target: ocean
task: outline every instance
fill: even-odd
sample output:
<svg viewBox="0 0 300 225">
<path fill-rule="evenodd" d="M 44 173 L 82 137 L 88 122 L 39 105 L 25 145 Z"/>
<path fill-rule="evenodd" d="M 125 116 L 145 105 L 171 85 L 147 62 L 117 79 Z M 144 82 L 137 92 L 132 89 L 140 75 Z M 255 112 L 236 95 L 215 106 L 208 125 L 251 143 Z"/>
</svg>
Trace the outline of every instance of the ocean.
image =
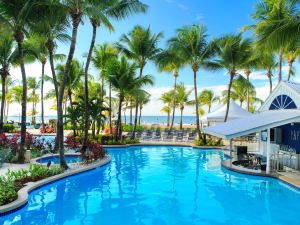
<svg viewBox="0 0 300 225">
<path fill-rule="evenodd" d="M 141 119 L 141 123 L 144 124 L 167 124 L 167 116 L 142 116 Z M 194 116 L 183 116 L 183 124 L 190 124 L 188 125 L 195 124 L 196 122 L 196 117 Z M 8 121 L 20 122 L 20 116 L 9 116 L 8 119 Z M 50 119 L 56 119 L 56 117 L 55 115 L 49 116 L 51 115 L 44 117 L 46 124 L 49 120 Z M 179 124 L 180 122 L 180 116 L 175 116 L 174 121 L 175 124 Z M 37 123 L 41 123 L 41 119 L 39 115 L 36 119 Z M 130 120 L 130 116 L 126 116 L 126 121 L 128 124 Z M 27 117 L 27 122 L 31 122 L 32 118 L 31 116 L 29 117 Z M 122 118 L 122 122 L 124 122 L 124 115 Z M 133 116 L 133 120 L 134 122 L 134 118 Z"/>
</svg>

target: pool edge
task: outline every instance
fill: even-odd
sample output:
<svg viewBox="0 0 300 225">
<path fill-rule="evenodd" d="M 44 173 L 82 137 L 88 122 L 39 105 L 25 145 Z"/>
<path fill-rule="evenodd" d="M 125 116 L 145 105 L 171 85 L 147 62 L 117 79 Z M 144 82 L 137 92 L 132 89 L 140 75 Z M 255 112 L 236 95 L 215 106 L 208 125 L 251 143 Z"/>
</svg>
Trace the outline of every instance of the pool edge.
<svg viewBox="0 0 300 225">
<path fill-rule="evenodd" d="M 21 188 L 18 192 L 18 198 L 14 201 L 5 205 L 1 206 L 0 207 L 0 216 L 7 214 L 22 207 L 27 204 L 28 200 L 28 197 L 31 191 L 45 185 L 64 178 L 84 172 L 103 166 L 111 162 L 112 158 L 110 155 L 106 155 L 106 157 L 98 162 L 95 163 L 91 165 L 85 166 L 81 168 L 68 171 L 36 182 L 29 182 L 25 187 Z"/>
</svg>

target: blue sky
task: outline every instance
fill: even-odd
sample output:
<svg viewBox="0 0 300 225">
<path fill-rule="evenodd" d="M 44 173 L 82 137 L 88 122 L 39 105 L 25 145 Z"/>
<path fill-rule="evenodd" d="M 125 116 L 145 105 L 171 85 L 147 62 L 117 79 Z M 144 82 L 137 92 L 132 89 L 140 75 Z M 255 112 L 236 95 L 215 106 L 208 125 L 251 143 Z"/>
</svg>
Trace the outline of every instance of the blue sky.
<svg viewBox="0 0 300 225">
<path fill-rule="evenodd" d="M 159 47 L 164 48 L 168 39 L 175 35 L 176 29 L 184 25 L 203 24 L 207 27 L 208 40 L 228 33 L 238 33 L 243 26 L 255 23 L 250 16 L 258 0 L 157 0 L 141 0 L 149 6 L 149 11 L 145 14 L 141 14 L 133 16 L 123 21 L 113 21 L 115 32 L 110 32 L 103 28 L 98 29 L 96 44 L 107 42 L 113 43 L 119 40 L 122 34 L 130 32 L 135 25 L 150 26 L 153 32 L 163 32 L 164 37 L 159 44 Z M 170 89 L 173 84 L 173 78 L 171 74 L 163 73 L 159 73 L 151 61 L 146 67 L 144 73 L 153 75 L 155 78 L 155 85 L 146 89 L 152 94 L 151 101 L 144 109 L 143 115 L 161 115 L 160 110 L 164 105 L 158 100 L 162 93 Z M 229 78 L 225 71 L 211 72 L 199 69 L 197 84 L 199 92 L 205 88 L 213 89 L 217 94 L 226 89 Z M 84 55 L 88 50 L 90 44 L 92 29 L 88 20 L 79 26 L 77 45 L 76 46 L 75 57 L 84 63 L 85 60 Z M 264 71 L 256 71 L 251 74 L 251 80 L 256 87 L 258 96 L 262 99 L 266 98 L 268 94 L 268 82 Z M 185 68 L 180 71 L 178 81 L 183 82 L 188 88 L 192 88 L 193 82 L 193 76 L 190 68 Z M 40 66 L 38 63 L 26 66 L 27 76 L 39 76 Z M 69 45 L 60 44 L 57 52 L 67 54 L 69 50 Z M 49 109 L 52 102 L 46 102 L 46 114 L 55 115 L 55 111 Z M 194 108 L 186 108 L 183 115 L 194 115 Z M 12 73 L 14 77 L 20 77 L 20 73 L 19 68 L 15 68 Z M 91 65 L 90 73 L 98 77 L 98 72 Z M 46 68 L 46 74 L 51 74 L 49 65 L 47 63 Z M 19 106 L 15 105 L 11 107 L 11 112 L 15 112 L 14 107 L 19 111 Z M 274 71 L 274 87 L 276 84 L 276 71 Z M 46 91 L 52 88 L 50 84 L 46 84 Z M 286 71 L 286 65 L 283 66 L 284 70 L 283 75 Z M 176 111 L 176 116 L 180 113 Z M 251 35 L 251 32 L 245 35 Z"/>
</svg>

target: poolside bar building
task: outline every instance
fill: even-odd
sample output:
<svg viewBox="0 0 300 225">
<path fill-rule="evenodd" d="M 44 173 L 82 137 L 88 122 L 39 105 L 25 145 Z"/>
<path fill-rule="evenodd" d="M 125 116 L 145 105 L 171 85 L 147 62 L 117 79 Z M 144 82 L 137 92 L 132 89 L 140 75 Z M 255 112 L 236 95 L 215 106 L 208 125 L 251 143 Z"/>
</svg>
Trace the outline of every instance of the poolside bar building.
<svg viewBox="0 0 300 225">
<path fill-rule="evenodd" d="M 279 171 L 287 169 L 296 170 L 300 170 L 300 84 L 285 81 L 281 81 L 276 87 L 259 109 L 257 113 L 244 118 L 233 120 L 205 128 L 204 132 L 211 135 L 228 140 L 231 158 L 235 157 L 239 154 L 238 150 L 239 148 L 233 144 L 235 139 L 250 136 L 255 137 L 257 141 L 256 152 L 266 159 L 266 172 Z"/>
</svg>

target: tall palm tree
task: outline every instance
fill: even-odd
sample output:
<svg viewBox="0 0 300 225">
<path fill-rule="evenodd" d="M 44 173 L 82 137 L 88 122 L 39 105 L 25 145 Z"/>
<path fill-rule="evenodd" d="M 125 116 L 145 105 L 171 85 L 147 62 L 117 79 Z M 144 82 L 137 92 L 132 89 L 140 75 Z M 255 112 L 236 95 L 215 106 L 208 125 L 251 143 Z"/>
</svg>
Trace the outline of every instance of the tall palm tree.
<svg viewBox="0 0 300 225">
<path fill-rule="evenodd" d="M 24 162 L 24 149 L 26 134 L 26 116 L 27 94 L 27 87 L 25 66 L 24 57 L 24 51 L 23 47 L 24 37 L 29 31 L 33 24 L 39 20 L 45 19 L 45 9 L 49 6 L 45 0 L 2 0 L 0 3 L 0 22 L 3 22 L 13 34 L 14 39 L 17 43 L 18 52 L 20 69 L 21 69 L 23 90 L 22 97 L 23 97 L 22 102 L 21 132 L 21 139 L 18 157 L 18 162 Z"/>
<path fill-rule="evenodd" d="M 118 54 L 117 53 L 116 49 L 115 49 L 110 45 L 106 43 L 102 44 L 104 45 L 99 44 L 94 50 L 94 55 L 92 59 L 92 61 L 94 65 L 100 72 L 101 86 L 102 84 L 101 93 L 101 98 L 103 101 L 104 97 L 104 81 L 106 80 L 107 76 L 106 72 L 105 72 L 108 66 L 111 61 L 116 59 Z M 109 112 L 109 121 L 110 133 L 112 133 L 112 115 L 110 110 Z M 111 92 L 111 86 L 109 83 L 109 107 L 110 109 L 112 105 L 111 98 L 112 93 Z"/>
<path fill-rule="evenodd" d="M 116 140 L 121 139 L 122 135 L 121 118 L 122 112 L 122 104 L 124 100 L 126 93 L 131 93 L 133 91 L 142 87 L 145 85 L 153 83 L 153 78 L 148 75 L 140 78 L 135 76 L 137 67 L 136 63 L 130 64 L 127 59 L 123 56 L 120 61 L 116 61 L 110 65 L 107 72 L 108 74 L 108 80 L 111 84 L 118 94 L 119 101 L 118 112 L 117 124 L 115 138 Z"/>
<path fill-rule="evenodd" d="M 250 27 L 254 28 L 254 32 L 257 37 L 257 41 L 258 45 L 267 47 L 269 49 L 277 52 L 278 56 L 278 81 L 281 81 L 282 77 L 282 65 L 284 50 L 289 43 L 298 39 L 299 32 L 297 28 L 297 22 L 300 26 L 298 15 L 298 1 L 294 0 L 263 0 L 256 5 L 254 14 L 252 15 L 253 19 L 258 20 L 256 24 Z M 298 35 L 292 35 L 296 33 Z"/>
<path fill-rule="evenodd" d="M 149 94 L 147 91 L 141 90 L 137 90 L 135 94 L 137 99 L 137 101 L 139 105 L 139 115 L 138 124 L 141 125 L 141 120 L 143 107 L 150 102 L 151 98 L 150 92 Z"/>
<path fill-rule="evenodd" d="M 160 110 L 163 112 L 167 114 L 167 125 L 169 128 L 170 124 L 170 115 L 172 111 L 172 107 L 173 103 L 175 106 L 173 98 L 174 95 L 173 94 L 174 92 L 169 91 L 162 94 L 162 96 L 158 99 L 161 101 L 166 105 Z"/>
<path fill-rule="evenodd" d="M 74 91 L 78 88 L 78 83 L 79 85 L 80 79 L 84 76 L 84 72 L 82 66 L 77 59 L 73 59 L 70 66 L 69 72 L 65 86 L 66 86 L 66 94 L 67 94 L 70 105 L 70 107 L 73 107 L 73 95 Z M 61 64 L 58 64 L 56 67 L 58 82 L 59 85 L 62 81 L 65 68 L 65 65 Z"/>
<path fill-rule="evenodd" d="M 91 42 L 86 62 L 85 67 L 85 73 L 84 71 L 85 77 L 84 87 L 85 93 L 85 120 L 84 135 L 82 147 L 82 151 L 85 151 L 87 144 L 89 123 L 88 106 L 88 72 L 91 59 L 95 42 L 97 29 L 101 25 L 99 24 L 103 25 L 112 32 L 114 30 L 113 26 L 109 20 L 109 17 L 112 17 L 116 19 L 121 19 L 129 15 L 140 12 L 145 12 L 147 7 L 147 6 L 143 4 L 137 0 L 129 0 L 123 1 L 118 0 L 108 1 L 109 0 L 96 1 L 94 0 L 90 2 L 94 4 L 95 12 L 89 12 L 88 16 L 93 29 L 93 33 Z"/>
<path fill-rule="evenodd" d="M 211 111 L 211 108 L 213 103 L 216 102 L 217 98 L 215 96 L 213 91 L 211 90 L 206 89 L 201 92 L 200 92 L 198 100 L 199 101 L 199 105 L 202 106 L 207 106 L 208 108 L 208 113 L 212 112 Z"/>
<path fill-rule="evenodd" d="M 284 52 L 284 57 L 286 60 L 288 64 L 288 75 L 287 80 L 289 81 L 291 77 L 293 70 L 293 65 L 295 61 L 300 54 L 300 51 L 299 42 L 292 42 L 288 44 Z"/>
<path fill-rule="evenodd" d="M 239 69 L 243 69 L 244 63 L 247 59 L 249 53 L 248 52 L 251 48 L 251 39 L 243 39 L 241 34 L 237 35 L 233 35 L 229 34 L 214 40 L 214 46 L 217 53 L 217 57 L 214 61 L 215 66 L 217 67 L 226 69 L 230 76 L 230 80 L 228 85 L 227 96 L 227 106 L 224 121 L 225 122 L 227 121 L 230 104 L 230 99 L 232 83 Z"/>
<path fill-rule="evenodd" d="M 37 114 L 36 107 L 37 102 L 38 104 L 39 98 L 39 94 L 38 96 L 37 91 L 40 87 L 40 85 L 41 83 L 37 81 L 36 77 L 29 77 L 27 78 L 28 90 L 29 90 L 33 91 L 29 94 L 28 99 L 29 102 L 32 102 L 32 114 L 31 112 L 32 118 L 32 124 L 36 124 L 36 120 L 35 115 Z"/>
<path fill-rule="evenodd" d="M 182 121 L 183 115 L 183 111 L 186 106 L 190 106 L 193 105 L 194 101 L 189 100 L 189 97 L 190 95 L 193 91 L 193 89 L 189 90 L 187 90 L 183 83 L 181 83 L 177 85 L 175 94 L 176 98 L 176 104 L 180 111 L 180 129 L 182 129 L 183 123 L 183 119 Z"/>
<path fill-rule="evenodd" d="M 115 47 L 123 54 L 130 59 L 134 60 L 138 66 L 139 70 L 139 78 L 143 78 L 143 71 L 145 67 L 149 60 L 154 60 L 155 58 L 161 50 L 157 46 L 159 41 L 163 36 L 162 32 L 157 34 L 152 34 L 150 27 L 146 28 L 146 29 L 140 26 L 135 26 L 129 34 L 124 34 L 121 38 L 119 43 L 115 43 Z M 131 138 L 133 139 L 135 138 L 136 126 L 137 126 L 138 104 L 136 104 L 135 110 L 135 114 L 134 127 Z"/>
<path fill-rule="evenodd" d="M 179 53 L 177 53 L 171 49 L 167 49 L 167 50 L 161 52 L 156 58 L 156 63 L 160 71 L 165 71 L 170 73 L 172 72 L 173 73 L 174 81 L 173 89 L 174 93 L 176 92 L 177 80 L 179 73 L 179 69 L 184 66 L 184 60 Z M 168 134 L 170 134 L 173 127 L 176 107 L 175 106 L 176 97 L 174 94 L 173 99 L 173 103 L 172 116 L 170 129 Z"/>
<path fill-rule="evenodd" d="M 184 60 L 184 63 L 190 66 L 193 72 L 194 82 L 195 107 L 196 109 L 196 118 L 197 132 L 199 139 L 201 136 L 199 116 L 199 112 L 198 110 L 199 106 L 197 92 L 197 73 L 201 67 L 204 68 L 212 68 L 209 61 L 214 54 L 213 48 L 211 48 L 207 41 L 206 29 L 204 25 L 198 26 L 195 25 L 191 26 L 185 26 L 179 29 L 175 32 L 177 33 L 176 37 L 172 38 L 168 41 L 169 47 L 179 54 Z"/>
<path fill-rule="evenodd" d="M 22 99 L 23 87 L 21 85 L 17 85 L 17 86 L 12 87 L 10 91 L 11 96 L 13 104 L 14 103 L 18 103 L 16 104 L 21 105 L 22 101 Z M 21 107 L 22 109 L 22 106 Z"/>
<path fill-rule="evenodd" d="M 13 63 L 15 63 L 16 57 L 16 55 L 14 51 L 14 41 L 12 36 L 11 33 L 4 33 L 0 35 L 0 65 L 1 67 L 0 71 L 2 86 L 1 110 L 0 121 L 0 133 L 3 133 L 3 129 L 4 113 L 7 90 L 7 78 L 9 77 L 10 73 L 10 68 Z"/>
<path fill-rule="evenodd" d="M 259 55 L 260 61 L 258 65 L 258 68 L 267 71 L 266 75 L 267 75 L 269 82 L 269 93 L 271 94 L 273 88 L 272 79 L 273 75 L 273 71 L 277 66 L 277 62 L 276 62 L 274 54 L 266 49 L 260 49 L 260 53 Z"/>
</svg>

